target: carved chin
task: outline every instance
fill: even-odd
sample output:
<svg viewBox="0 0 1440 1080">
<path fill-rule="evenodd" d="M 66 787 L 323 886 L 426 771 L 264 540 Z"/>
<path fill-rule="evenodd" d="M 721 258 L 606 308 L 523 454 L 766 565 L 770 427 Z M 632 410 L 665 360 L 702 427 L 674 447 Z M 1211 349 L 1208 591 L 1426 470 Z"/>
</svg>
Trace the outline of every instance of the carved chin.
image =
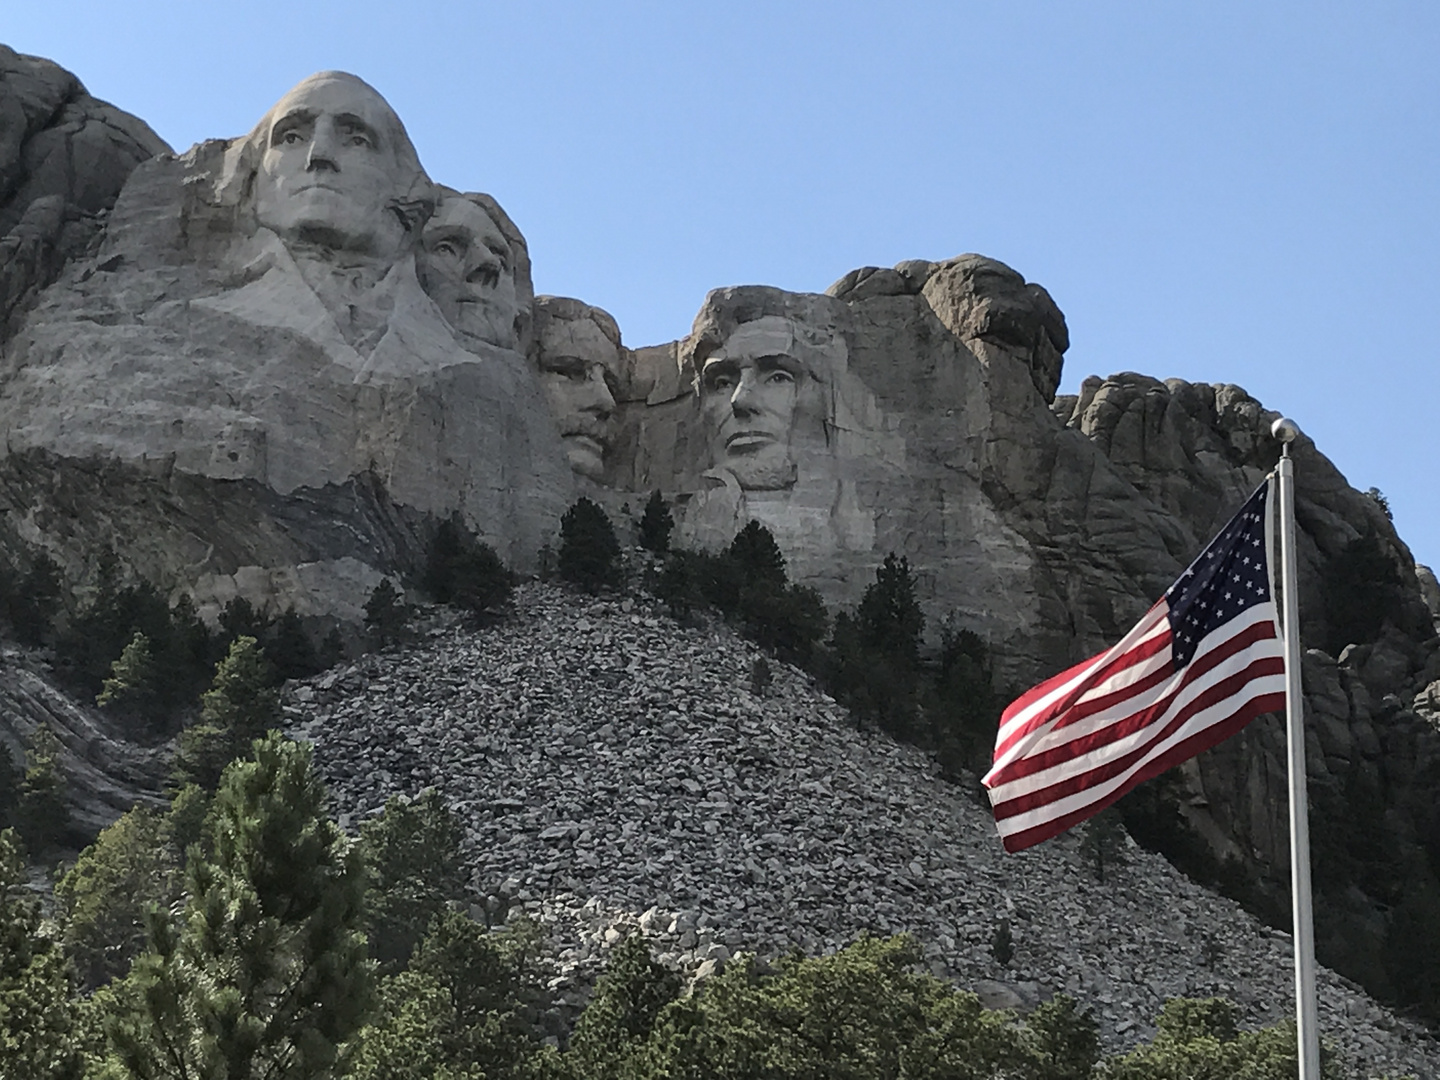
<svg viewBox="0 0 1440 1080">
<path fill-rule="evenodd" d="M 598 482 L 604 480 L 604 449 L 597 441 L 581 435 L 571 435 L 565 437 L 567 457 L 572 470 L 577 474 Z"/>
<path fill-rule="evenodd" d="M 727 454 L 723 464 L 734 476 L 743 490 L 777 490 L 792 487 L 796 480 L 796 465 L 789 457 L 788 447 L 777 443 L 760 453 L 748 454 Z"/>
</svg>

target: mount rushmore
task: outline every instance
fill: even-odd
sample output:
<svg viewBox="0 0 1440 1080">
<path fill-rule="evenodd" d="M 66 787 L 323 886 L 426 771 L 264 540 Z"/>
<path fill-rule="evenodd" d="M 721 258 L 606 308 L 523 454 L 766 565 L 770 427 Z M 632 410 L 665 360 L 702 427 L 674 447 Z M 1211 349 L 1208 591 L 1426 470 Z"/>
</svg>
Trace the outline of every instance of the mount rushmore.
<svg viewBox="0 0 1440 1080">
<path fill-rule="evenodd" d="M 752 518 L 772 531 L 794 576 L 834 606 L 853 605 L 888 551 L 909 557 L 930 623 L 974 631 L 990 646 L 998 687 L 1022 686 L 1096 651 L 1134 622 L 1276 463 L 1271 412 L 1239 388 L 1124 373 L 1084 380 L 1079 395 L 1057 395 L 1069 332 L 1047 290 L 979 254 L 851 270 L 821 295 L 750 285 L 712 290 L 683 340 L 636 347 L 608 313 L 577 298 L 535 296 L 525 236 L 490 194 L 451 190 L 428 177 L 400 119 L 374 88 L 349 73 L 321 72 L 286 92 L 249 133 L 173 152 L 142 121 L 93 98 L 58 65 L 0 48 L 0 549 L 50 554 L 73 587 L 85 588 L 98 551 L 114 550 L 124 573 L 176 596 L 188 592 L 208 618 L 237 595 L 274 612 L 291 605 L 312 623 L 356 623 L 376 583 L 412 572 L 437 524 L 457 516 L 517 571 L 534 572 L 564 510 L 581 494 L 603 505 L 623 532 L 652 491 L 671 503 L 683 547 L 719 548 Z M 1381 501 L 1356 490 L 1303 435 L 1294 446 L 1312 787 L 1321 798 L 1375 790 L 1384 829 L 1440 862 L 1440 735 L 1440 590 L 1396 534 Z M 1286 844 L 1283 735 L 1264 720 L 1181 770 L 1181 812 L 1215 859 L 1237 861 L 1283 891 Z M 1382 930 L 1390 908 L 1357 881 L 1334 893 L 1343 924 L 1319 930 L 1360 951 Z"/>
</svg>

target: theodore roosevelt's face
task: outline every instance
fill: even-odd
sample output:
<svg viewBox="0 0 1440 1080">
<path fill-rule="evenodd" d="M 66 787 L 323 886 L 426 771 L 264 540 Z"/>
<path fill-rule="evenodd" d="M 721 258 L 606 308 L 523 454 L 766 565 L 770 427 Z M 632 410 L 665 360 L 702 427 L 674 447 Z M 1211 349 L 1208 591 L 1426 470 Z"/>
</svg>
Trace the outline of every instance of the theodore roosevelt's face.
<svg viewBox="0 0 1440 1080">
<path fill-rule="evenodd" d="M 425 288 L 452 326 L 464 334 L 500 347 L 516 347 L 515 321 L 519 311 L 512 249 L 498 226 L 480 205 L 464 197 L 446 197 L 423 229 L 420 265 L 421 278 Z"/>
<path fill-rule="evenodd" d="M 253 189 L 257 221 L 287 239 L 308 241 L 337 249 L 376 255 L 392 254 L 404 239 L 404 226 L 390 207 L 407 181 L 391 135 L 400 127 L 383 98 L 359 81 L 332 75 L 307 79 L 281 99 L 273 111 Z"/>
<path fill-rule="evenodd" d="M 806 377 L 803 365 L 793 354 L 793 332 L 788 320 L 778 316 L 767 316 L 738 327 L 715 353 L 703 362 L 700 378 L 701 407 L 710 439 L 712 464 L 731 470 L 742 488 L 763 490 L 788 486 L 794 479 L 794 466 L 790 454 L 790 443 L 801 383 Z"/>
<path fill-rule="evenodd" d="M 619 389 L 620 351 L 591 319 L 571 320 L 550 320 L 540 331 L 538 341 L 541 382 L 562 436 L 569 462 L 574 472 L 597 481 L 603 480 L 605 459 L 613 436 L 610 421 L 616 406 L 615 395 Z"/>
</svg>

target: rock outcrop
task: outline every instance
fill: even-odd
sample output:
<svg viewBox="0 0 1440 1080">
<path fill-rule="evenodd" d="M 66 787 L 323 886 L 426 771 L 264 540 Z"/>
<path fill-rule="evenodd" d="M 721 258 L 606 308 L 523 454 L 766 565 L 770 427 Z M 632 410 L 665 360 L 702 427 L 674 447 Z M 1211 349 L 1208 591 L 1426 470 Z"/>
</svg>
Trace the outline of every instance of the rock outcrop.
<svg viewBox="0 0 1440 1080">
<path fill-rule="evenodd" d="M 41 291 L 55 281 L 65 264 L 86 252 L 130 173 L 143 161 L 170 148 L 141 120 L 89 95 L 76 77 L 46 59 L 20 55 L 0 44 L 0 345 Z"/>
</svg>

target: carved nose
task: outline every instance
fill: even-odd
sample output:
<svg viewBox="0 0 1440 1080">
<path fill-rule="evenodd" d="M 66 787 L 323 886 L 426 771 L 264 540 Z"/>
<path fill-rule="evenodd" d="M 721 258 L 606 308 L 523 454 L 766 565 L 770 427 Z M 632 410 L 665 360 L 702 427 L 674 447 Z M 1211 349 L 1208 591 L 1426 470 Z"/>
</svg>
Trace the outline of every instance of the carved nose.
<svg viewBox="0 0 1440 1080">
<path fill-rule="evenodd" d="M 501 267 L 499 260 L 492 255 L 487 255 L 472 267 L 466 275 L 466 281 L 473 284 L 481 284 L 493 288 L 498 282 Z"/>
<path fill-rule="evenodd" d="M 607 418 L 614 410 L 616 403 L 605 379 L 603 369 L 597 365 L 590 373 L 587 380 L 587 384 L 591 391 L 591 399 L 584 409 L 602 419 Z"/>
<path fill-rule="evenodd" d="M 748 374 L 742 374 L 731 396 L 732 410 L 738 415 L 744 416 L 753 415 L 757 410 L 754 398 L 754 386 L 753 379 Z"/>
<path fill-rule="evenodd" d="M 306 167 L 308 171 L 318 171 L 324 169 L 339 171 L 333 132 L 329 130 L 329 126 L 322 123 L 317 125 L 313 134 L 307 158 Z"/>
</svg>

